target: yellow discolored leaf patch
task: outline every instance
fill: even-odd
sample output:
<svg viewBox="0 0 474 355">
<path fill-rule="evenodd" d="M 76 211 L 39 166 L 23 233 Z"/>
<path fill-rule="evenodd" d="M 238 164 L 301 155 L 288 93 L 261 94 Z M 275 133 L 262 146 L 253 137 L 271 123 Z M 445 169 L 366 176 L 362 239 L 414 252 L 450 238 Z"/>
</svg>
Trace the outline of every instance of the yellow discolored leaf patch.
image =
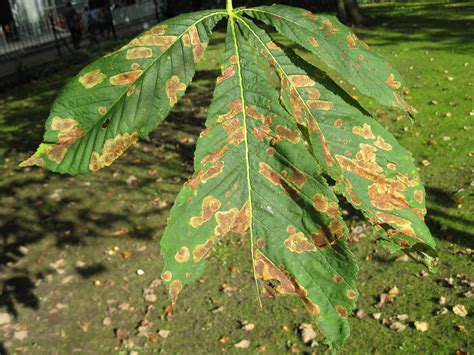
<svg viewBox="0 0 474 355">
<path fill-rule="evenodd" d="M 221 206 L 221 202 L 214 197 L 210 195 L 211 196 L 206 196 L 203 200 L 201 208 L 202 211 L 200 216 L 190 218 L 190 223 L 193 228 L 197 228 L 203 224 L 211 219 L 214 214 Z"/>
<path fill-rule="evenodd" d="M 193 259 L 195 263 L 199 262 L 207 255 L 214 245 L 217 240 L 217 236 L 212 236 L 203 244 L 198 245 L 194 248 L 193 253 Z"/>
<path fill-rule="evenodd" d="M 131 133 L 118 134 L 115 138 L 108 139 L 105 143 L 101 155 L 97 152 L 92 152 L 91 159 L 89 165 L 90 170 L 96 171 L 106 166 L 110 166 L 113 162 L 115 160 L 124 153 L 125 150 L 137 142 L 139 138 L 139 134 L 136 132 Z"/>
<path fill-rule="evenodd" d="M 130 85 L 132 84 L 142 75 L 143 71 L 141 70 L 133 70 L 131 71 L 122 73 L 112 76 L 109 80 L 112 85 Z"/>
<path fill-rule="evenodd" d="M 108 76 L 106 74 L 102 73 L 100 69 L 99 69 L 92 71 L 79 77 L 79 81 L 86 89 L 90 89 L 99 84 Z"/>
<path fill-rule="evenodd" d="M 143 47 L 134 47 L 136 48 L 129 49 L 126 54 L 126 60 L 143 59 L 150 58 L 153 56 L 153 52 L 151 48 Z"/>
<path fill-rule="evenodd" d="M 390 151 L 392 150 L 392 146 L 383 139 L 383 137 L 379 136 L 377 136 L 377 138 L 375 142 L 374 143 L 375 146 L 383 150 Z"/>
<path fill-rule="evenodd" d="M 190 257 L 190 253 L 188 248 L 186 247 L 181 247 L 176 254 L 175 257 L 176 262 L 180 263 L 184 263 L 188 261 Z"/>
<path fill-rule="evenodd" d="M 298 232 L 300 233 L 295 233 L 290 235 L 284 242 L 285 247 L 290 251 L 293 252 L 298 253 L 302 253 L 308 251 L 314 251 L 316 250 L 316 246 L 306 238 L 302 232 Z"/>
<path fill-rule="evenodd" d="M 355 126 L 352 128 L 352 132 L 355 134 L 360 136 L 366 139 L 375 139 L 375 137 L 372 131 L 371 126 L 365 123 L 364 122 L 363 126 Z"/>
<path fill-rule="evenodd" d="M 401 82 L 395 80 L 395 78 L 393 74 L 390 74 L 386 81 L 385 82 L 386 85 L 392 88 L 399 89 L 401 86 Z"/>
<path fill-rule="evenodd" d="M 177 92 L 180 91 L 185 91 L 186 89 L 186 84 L 182 83 L 177 75 L 173 75 L 170 79 L 166 81 L 166 94 L 169 100 L 169 102 L 170 106 L 174 106 L 177 102 L 178 98 L 177 97 Z"/>
</svg>

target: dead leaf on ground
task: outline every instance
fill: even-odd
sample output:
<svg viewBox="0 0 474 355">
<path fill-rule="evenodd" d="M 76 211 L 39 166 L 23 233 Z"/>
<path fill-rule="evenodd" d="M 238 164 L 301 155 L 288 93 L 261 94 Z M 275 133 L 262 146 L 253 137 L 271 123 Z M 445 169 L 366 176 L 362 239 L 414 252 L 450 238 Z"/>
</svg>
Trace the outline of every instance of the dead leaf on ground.
<svg viewBox="0 0 474 355">
<path fill-rule="evenodd" d="M 170 334 L 170 330 L 166 330 L 162 329 L 161 331 L 160 329 L 158 333 L 159 337 L 166 339 Z"/>
<path fill-rule="evenodd" d="M 255 324 L 253 323 L 248 323 L 243 325 L 242 329 L 246 331 L 253 331 L 255 328 Z"/>
<path fill-rule="evenodd" d="M 235 344 L 234 345 L 235 348 L 243 349 L 247 349 L 250 345 L 250 341 L 245 339 Z"/>
<path fill-rule="evenodd" d="M 301 335 L 303 342 L 303 343 L 307 344 L 309 343 L 317 337 L 317 334 L 313 329 L 312 325 L 308 323 L 303 323 L 299 326 L 300 332 L 301 330 Z"/>
<path fill-rule="evenodd" d="M 429 326 L 427 322 L 423 321 L 416 321 L 415 320 L 414 325 L 416 329 L 417 330 L 421 332 L 425 332 L 427 331 Z"/>
<path fill-rule="evenodd" d="M 468 315 L 468 312 L 465 306 L 461 304 L 456 304 L 452 309 L 455 314 L 459 316 L 464 318 L 465 317 Z"/>
<path fill-rule="evenodd" d="M 127 339 L 130 335 L 130 333 L 127 329 L 123 328 L 118 328 L 115 330 L 115 334 L 118 339 L 123 341 L 123 340 Z"/>
</svg>

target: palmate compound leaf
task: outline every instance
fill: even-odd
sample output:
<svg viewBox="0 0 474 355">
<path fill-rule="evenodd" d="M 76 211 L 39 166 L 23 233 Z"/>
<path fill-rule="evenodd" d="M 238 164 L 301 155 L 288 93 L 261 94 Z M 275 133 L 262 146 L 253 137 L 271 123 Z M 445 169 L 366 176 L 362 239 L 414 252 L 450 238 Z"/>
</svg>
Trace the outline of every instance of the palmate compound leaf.
<svg viewBox="0 0 474 355">
<path fill-rule="evenodd" d="M 334 346 L 340 347 L 349 333 L 348 318 L 356 298 L 355 283 L 357 265 L 345 242 L 346 231 L 336 197 L 321 176 L 321 171 L 308 151 L 295 123 L 280 104 L 278 93 L 267 80 L 257 61 L 256 52 L 246 42 L 233 18 L 229 21 L 222 73 L 218 80 L 205 129 L 198 140 L 195 158 L 195 173 L 181 190 L 171 211 L 169 222 L 161 241 L 161 249 L 164 259 L 162 279 L 168 284 L 173 306 L 184 285 L 195 281 L 204 271 L 204 259 L 217 243 L 225 237 L 239 236 L 248 239 L 248 252 L 251 256 L 256 280 L 272 282 L 277 293 L 292 294 L 300 298 L 313 316 L 316 322 Z"/>
<path fill-rule="evenodd" d="M 395 250 L 400 249 L 419 251 L 424 250 L 434 256 L 435 243 L 423 220 L 426 213 L 424 189 L 410 155 L 399 144 L 394 137 L 371 117 L 361 111 L 355 102 L 330 80 L 324 77 L 315 77 L 310 74 L 316 71 L 288 50 L 284 51 L 263 31 L 248 20 L 240 18 L 245 36 L 255 49 L 262 54 L 275 69 L 281 81 L 281 97 L 284 105 L 298 124 L 307 135 L 314 153 L 324 172 L 336 181 L 336 190 L 344 195 L 353 206 L 362 211 L 369 220 L 383 231 L 388 246 Z M 428 260 L 429 256 L 422 253 Z"/>
<path fill-rule="evenodd" d="M 235 236 L 249 240 L 248 252 L 251 257 L 257 288 L 261 285 L 268 292 L 294 295 L 300 298 L 329 340 L 336 348 L 341 346 L 349 333 L 348 318 L 357 297 L 355 285 L 357 265 L 345 242 L 347 230 L 342 220 L 337 198 L 323 176 L 330 176 L 336 183 L 334 190 L 341 193 L 371 221 L 385 231 L 386 241 L 395 249 L 433 251 L 435 246 L 430 234 L 423 222 L 425 212 L 424 189 L 407 152 L 353 100 L 329 79 L 317 75 L 313 68 L 289 51 L 280 49 L 264 31 L 240 16 L 244 13 L 273 26 L 281 33 L 315 54 L 363 93 L 377 98 L 381 103 L 412 110 L 395 91 L 401 84 L 398 74 L 381 60 L 368 52 L 362 42 L 332 19 L 320 17 L 303 10 L 279 6 L 237 10 L 230 15 L 222 74 L 218 79 L 205 130 L 198 141 L 195 159 L 195 173 L 179 193 L 161 244 L 165 264 L 162 277 L 168 286 L 173 306 L 184 285 L 196 280 L 203 272 L 206 257 L 220 239 Z M 229 12 L 213 10 L 183 15 L 154 27 L 115 52 L 91 64 L 69 83 L 57 99 L 47 122 L 44 140 L 37 152 L 21 165 L 39 165 L 60 173 L 78 174 L 108 166 L 140 137 L 144 137 L 164 119 L 189 84 L 206 47 L 213 26 Z M 268 64 L 276 69 L 281 81 L 280 96 L 265 75 Z"/>
<path fill-rule="evenodd" d="M 243 13 L 274 27 L 278 32 L 317 56 L 329 67 L 337 72 L 342 78 L 355 87 L 363 94 L 373 97 L 383 105 L 397 107 L 412 113 L 417 112 L 414 108 L 407 104 L 397 90 L 402 86 L 401 77 L 397 71 L 386 61 L 368 50 L 368 46 L 346 27 L 339 22 L 336 17 L 328 15 L 317 15 L 304 9 L 280 5 L 272 5 L 238 10 L 237 13 Z"/>
<path fill-rule="evenodd" d="M 145 137 L 166 118 L 170 110 L 184 93 L 195 72 L 195 66 L 202 58 L 210 37 L 211 31 L 218 21 L 228 14 L 224 11 L 211 10 L 182 15 L 162 23 L 145 32 L 120 49 L 90 64 L 68 83 L 54 103 L 47 122 L 43 142 L 33 156 L 21 164 L 21 166 L 37 165 L 62 173 L 75 174 L 95 171 L 109 165 L 141 137 Z"/>
</svg>

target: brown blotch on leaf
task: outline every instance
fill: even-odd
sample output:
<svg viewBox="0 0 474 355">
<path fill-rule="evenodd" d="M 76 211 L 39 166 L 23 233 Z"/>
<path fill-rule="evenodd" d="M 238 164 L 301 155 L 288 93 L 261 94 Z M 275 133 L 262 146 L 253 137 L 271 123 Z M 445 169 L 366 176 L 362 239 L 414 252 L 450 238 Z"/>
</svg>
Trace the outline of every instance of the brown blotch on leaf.
<svg viewBox="0 0 474 355">
<path fill-rule="evenodd" d="M 277 281 L 280 284 L 275 288 L 276 292 L 283 294 L 294 294 L 296 290 L 293 284 L 289 278 L 285 274 L 257 249 L 255 249 L 255 270 L 256 276 L 264 281 L 273 280 Z"/>
<path fill-rule="evenodd" d="M 171 107 L 175 105 L 176 104 L 178 99 L 177 96 L 178 91 L 185 91 L 186 89 L 186 84 L 182 83 L 177 75 L 173 75 L 171 78 L 166 81 L 166 94 L 169 100 L 169 103 Z"/>
<path fill-rule="evenodd" d="M 333 281 L 336 283 L 341 283 L 343 281 L 343 277 L 341 275 L 337 274 L 333 277 Z"/>
<path fill-rule="evenodd" d="M 92 71 L 79 77 L 79 81 L 86 89 L 90 89 L 99 84 L 108 76 L 106 74 L 102 73 L 100 69 L 99 69 Z"/>
<path fill-rule="evenodd" d="M 306 75 L 290 75 L 289 74 L 288 79 L 293 86 L 297 88 L 304 87 L 310 87 L 316 85 L 315 81 L 308 76 Z"/>
<path fill-rule="evenodd" d="M 319 48 L 319 44 L 318 40 L 311 36 L 308 36 L 307 38 L 309 42 L 310 42 L 312 46 L 317 48 L 318 46 Z"/>
<path fill-rule="evenodd" d="M 276 128 L 276 133 L 290 142 L 295 144 L 300 142 L 300 134 L 298 130 L 292 130 L 284 126 L 278 125 Z"/>
<path fill-rule="evenodd" d="M 334 126 L 334 127 L 339 128 L 341 128 L 343 123 L 341 119 L 337 119 L 336 121 L 335 119 Z"/>
<path fill-rule="evenodd" d="M 290 170 L 291 170 L 291 174 L 288 178 L 288 182 L 289 181 L 294 184 L 299 188 L 302 188 L 305 184 L 307 180 L 307 177 L 299 170 L 295 168 L 291 167 Z"/>
<path fill-rule="evenodd" d="M 265 247 L 266 243 L 267 242 L 263 239 L 260 239 L 260 238 L 256 240 L 256 244 L 258 248 L 263 249 Z"/>
<path fill-rule="evenodd" d="M 390 74 L 386 81 L 385 82 L 386 85 L 392 88 L 399 89 L 401 85 L 401 82 L 395 80 L 395 78 L 393 74 Z"/>
<path fill-rule="evenodd" d="M 142 75 L 143 71 L 141 70 L 135 70 L 131 71 L 122 73 L 112 76 L 109 80 L 112 85 L 130 85 L 132 84 Z"/>
<path fill-rule="evenodd" d="M 217 236 L 212 236 L 203 244 L 198 245 L 194 248 L 193 253 L 193 258 L 194 262 L 198 263 L 199 262 L 207 255 L 214 245 L 217 240 Z"/>
<path fill-rule="evenodd" d="M 43 159 L 36 155 L 36 153 L 24 161 L 19 164 L 19 166 L 23 168 L 24 167 L 36 166 L 43 167 L 45 163 Z"/>
<path fill-rule="evenodd" d="M 233 65 L 222 70 L 222 75 L 218 76 L 217 80 L 217 84 L 219 84 L 235 75 L 235 69 Z"/>
<path fill-rule="evenodd" d="M 330 110 L 334 108 L 334 103 L 328 101 L 316 100 L 308 100 L 307 103 L 308 107 L 315 110 L 321 110 L 326 111 Z"/>
<path fill-rule="evenodd" d="M 215 230 L 216 235 L 224 235 L 230 232 L 236 233 L 241 235 L 245 235 L 250 225 L 250 210 L 248 202 L 245 202 L 242 208 L 239 211 L 237 208 L 233 208 L 228 211 L 218 212 L 215 217 L 217 222 Z"/>
<path fill-rule="evenodd" d="M 210 220 L 214 214 L 221 206 L 221 202 L 217 199 L 210 195 L 204 198 L 201 207 L 201 215 L 190 219 L 190 223 L 193 228 L 198 228 L 204 223 Z"/>
<path fill-rule="evenodd" d="M 45 149 L 46 156 L 53 161 L 58 164 L 63 160 L 66 154 L 68 147 L 78 140 L 83 134 L 83 130 L 76 127 L 80 122 L 70 118 L 63 118 L 56 116 L 54 116 L 51 125 L 52 129 L 60 132 L 58 136 L 58 143 L 50 145 Z"/>
<path fill-rule="evenodd" d="M 399 209 L 410 208 L 406 200 L 406 196 L 402 193 L 405 189 L 404 185 L 394 183 L 390 184 L 384 183 L 382 184 L 376 183 L 373 184 L 368 187 L 368 195 L 371 200 L 371 204 L 375 207 L 382 210 L 390 210 Z"/>
<path fill-rule="evenodd" d="M 322 21 L 322 26 L 326 28 L 325 33 L 328 35 L 336 35 L 338 31 L 338 30 L 329 20 L 326 20 Z"/>
<path fill-rule="evenodd" d="M 201 177 L 201 183 L 205 183 L 211 179 L 216 177 L 222 173 L 225 165 L 223 161 L 218 161 L 213 165 L 204 172 Z"/>
<path fill-rule="evenodd" d="M 415 190 L 413 193 L 415 199 L 418 203 L 422 204 L 424 200 L 423 191 L 421 190 Z"/>
<path fill-rule="evenodd" d="M 181 291 L 182 291 L 183 285 L 181 281 L 182 280 L 173 280 L 170 284 L 169 289 L 169 293 L 172 300 L 172 307 L 174 307 L 176 305 L 177 299 Z"/>
<path fill-rule="evenodd" d="M 324 196 L 324 195 L 317 193 L 313 196 L 313 205 L 316 210 L 323 213 L 327 212 L 328 206 L 329 206 L 327 197 Z"/>
<path fill-rule="evenodd" d="M 150 58 L 153 56 L 153 52 L 151 48 L 143 47 L 134 47 L 136 48 L 129 49 L 126 54 L 126 60 L 143 59 Z"/>
<path fill-rule="evenodd" d="M 332 238 L 328 230 L 327 232 L 325 228 L 322 228 L 321 230 L 317 232 L 313 232 L 311 235 L 313 242 L 316 246 L 317 248 L 324 249 L 330 246 L 331 246 Z"/>
<path fill-rule="evenodd" d="M 172 273 L 170 271 L 166 271 L 162 273 L 161 278 L 163 281 L 167 282 L 171 281 L 172 277 Z"/>
<path fill-rule="evenodd" d="M 193 49 L 192 48 L 194 62 L 197 63 L 201 60 L 207 47 L 207 44 L 202 42 L 200 38 L 198 28 L 197 30 L 196 26 L 192 26 L 189 31 L 190 39 L 191 37 L 191 42 Z"/>
<path fill-rule="evenodd" d="M 138 132 L 134 132 L 130 133 L 119 134 L 114 138 L 108 139 L 105 143 L 102 149 L 102 154 L 95 152 L 92 153 L 91 158 L 89 165 L 90 170 L 96 171 L 106 166 L 110 166 L 118 157 L 124 153 L 126 149 L 137 142 L 139 138 Z"/>
<path fill-rule="evenodd" d="M 357 294 L 354 290 L 350 289 L 346 292 L 346 294 L 349 299 L 353 300 L 357 298 Z"/>
<path fill-rule="evenodd" d="M 348 316 L 348 312 L 346 308 L 345 307 L 340 305 L 336 305 L 336 307 L 335 307 L 337 311 L 342 318 L 346 318 Z"/>
<path fill-rule="evenodd" d="M 375 139 L 375 137 L 371 129 L 371 126 L 365 123 L 364 122 L 363 126 L 355 126 L 352 128 L 352 132 L 364 138 L 365 139 Z"/>
<path fill-rule="evenodd" d="M 181 247 L 176 254 L 175 257 L 176 262 L 180 263 L 184 263 L 188 261 L 190 257 L 190 253 L 188 248 L 184 246 L 185 247 Z"/>
<path fill-rule="evenodd" d="M 306 17 L 310 18 L 311 20 L 316 21 L 317 19 L 317 15 L 311 12 L 307 11 L 303 13 L 303 16 Z"/>
<path fill-rule="evenodd" d="M 215 163 L 220 159 L 221 159 L 224 154 L 228 151 L 229 147 L 226 145 L 221 148 L 213 153 L 204 157 L 201 161 L 201 165 L 204 166 L 209 163 Z"/>
<path fill-rule="evenodd" d="M 177 37 L 175 36 L 167 36 L 155 34 L 145 34 L 133 40 L 127 45 L 123 48 L 143 46 L 169 47 L 176 41 Z"/>
<path fill-rule="evenodd" d="M 104 106 L 100 106 L 98 110 L 99 114 L 104 115 L 107 113 L 107 108 Z"/>
<path fill-rule="evenodd" d="M 346 39 L 348 44 L 348 48 L 352 49 L 356 48 L 356 42 L 354 36 L 352 34 L 348 34 L 346 37 Z"/>
<path fill-rule="evenodd" d="M 270 41 L 265 44 L 265 45 L 268 49 L 278 51 L 282 51 L 282 50 L 275 42 L 271 41 Z"/>
<path fill-rule="evenodd" d="M 383 150 L 390 151 L 392 150 L 392 146 L 384 140 L 381 136 L 377 136 L 377 138 L 375 142 L 374 143 L 375 146 Z"/>
<path fill-rule="evenodd" d="M 295 233 L 290 235 L 284 242 L 285 247 L 290 251 L 292 252 L 301 253 L 308 251 L 316 251 L 316 246 L 307 239 L 302 232 L 298 232 L 300 233 Z"/>
</svg>

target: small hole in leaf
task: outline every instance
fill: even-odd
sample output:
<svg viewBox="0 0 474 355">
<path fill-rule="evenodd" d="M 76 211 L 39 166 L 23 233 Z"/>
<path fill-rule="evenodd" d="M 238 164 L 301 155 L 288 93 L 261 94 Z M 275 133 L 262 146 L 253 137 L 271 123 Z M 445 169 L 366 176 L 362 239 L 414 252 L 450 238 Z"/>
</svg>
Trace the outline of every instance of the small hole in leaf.
<svg viewBox="0 0 474 355">
<path fill-rule="evenodd" d="M 101 127 L 103 128 L 107 128 L 110 122 L 110 121 L 111 120 L 107 119 L 102 123 Z"/>
</svg>

